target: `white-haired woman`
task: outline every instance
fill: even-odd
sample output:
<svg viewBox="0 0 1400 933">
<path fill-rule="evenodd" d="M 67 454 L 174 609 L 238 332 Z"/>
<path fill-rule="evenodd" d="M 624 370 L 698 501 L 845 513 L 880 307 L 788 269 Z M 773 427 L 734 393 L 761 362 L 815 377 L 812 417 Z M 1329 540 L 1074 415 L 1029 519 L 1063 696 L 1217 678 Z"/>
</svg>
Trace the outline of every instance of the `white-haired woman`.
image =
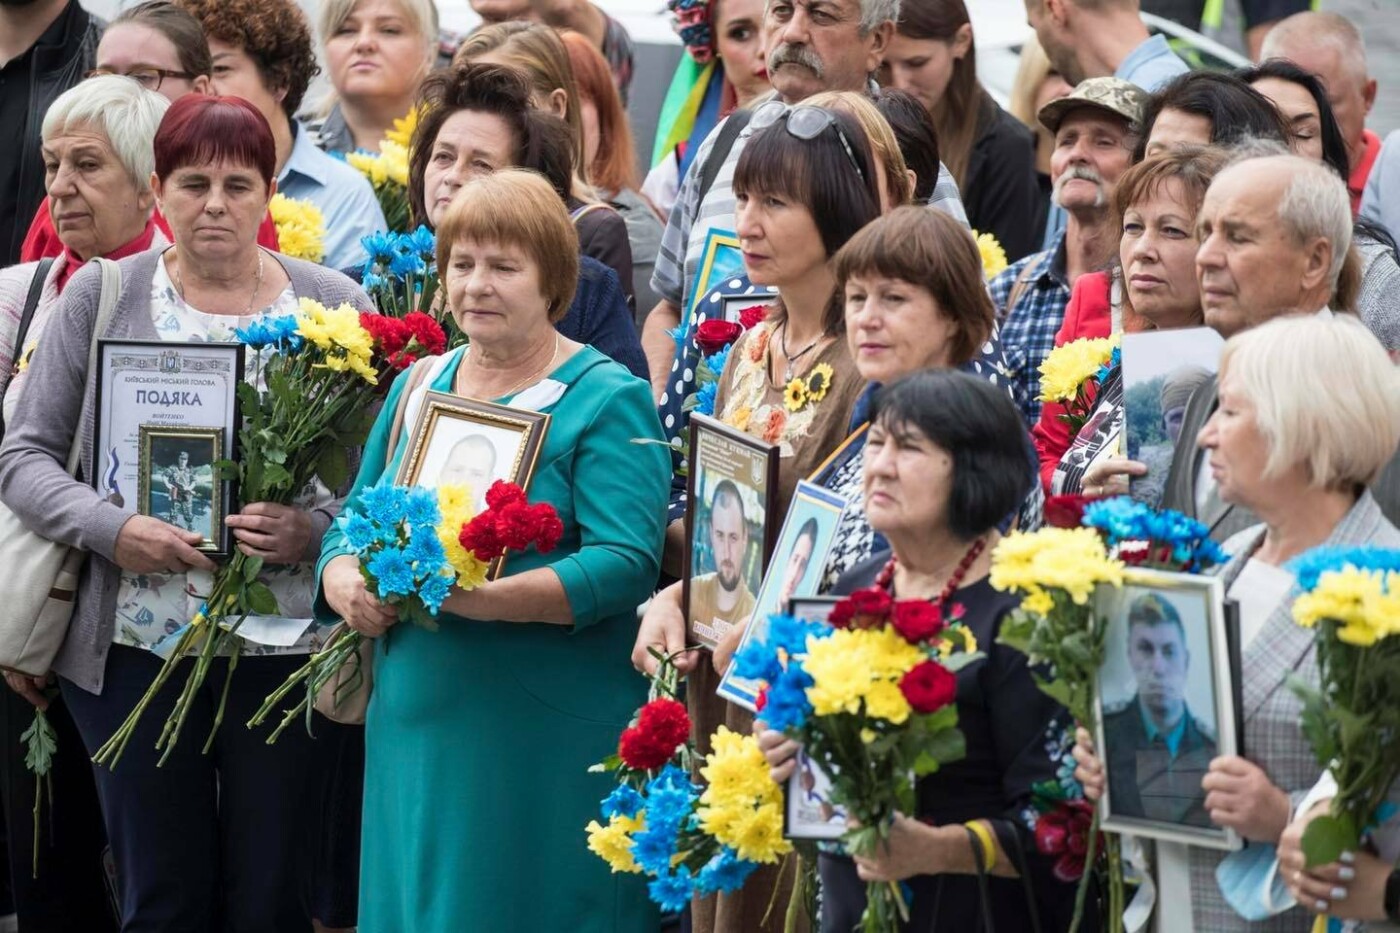
<svg viewBox="0 0 1400 933">
<path fill-rule="evenodd" d="M 320 7 L 317 24 L 328 73 L 333 89 L 324 120 L 315 128 L 322 148 L 329 152 L 376 151 L 395 120 L 407 116 L 413 106 L 420 84 L 435 65 L 439 27 L 437 8 L 433 0 L 326 0 Z"/>
<path fill-rule="evenodd" d="M 1221 357 L 1218 407 L 1198 436 L 1222 500 L 1251 509 L 1264 522 L 1232 537 L 1225 545 L 1232 558 L 1219 572 L 1240 608 L 1244 756 L 1214 758 L 1201 783 L 1206 808 L 1214 824 L 1233 829 L 1251 844 L 1228 858 L 1240 869 L 1244 862 L 1270 861 L 1295 809 L 1321 774 L 1301 727 L 1301 702 L 1284 682 L 1290 674 L 1316 681 L 1313 633 L 1293 623 L 1290 606 L 1299 593 L 1288 562 L 1318 545 L 1400 547 L 1400 533 L 1384 516 L 1367 488 L 1379 476 L 1400 443 L 1400 375 L 1377 339 L 1354 317 L 1308 315 L 1279 318 L 1231 337 Z M 1160 900 L 1164 912 L 1189 901 L 1189 929 L 1261 933 L 1308 933 L 1314 918 L 1298 907 L 1257 922 L 1246 921 L 1235 908 L 1267 909 L 1251 902 L 1242 886 L 1223 893 L 1215 872 L 1225 855 L 1204 849 L 1158 846 L 1163 865 L 1189 858 L 1190 892 L 1176 897 L 1164 886 Z M 1102 764 L 1082 729 L 1074 752 L 1087 796 L 1096 800 L 1104 786 Z"/>
<path fill-rule="evenodd" d="M 41 134 L 48 211 L 64 250 L 57 257 L 0 269 L 0 392 L 7 421 L 22 387 L 27 354 L 54 316 L 69 278 L 86 262 L 94 257 L 120 258 L 168 242 L 152 220 L 154 201 L 149 183 L 154 165 L 152 141 L 170 101 L 126 77 L 111 75 L 86 80 L 58 97 L 45 114 Z M 32 835 L 33 780 L 17 755 L 7 755 L 5 813 L 16 908 L 22 923 L 56 923 L 58 928 L 103 931 L 115 928 L 103 887 L 101 860 L 105 837 L 90 769 L 80 752 L 81 740 L 62 700 L 45 696 L 46 681 L 8 673 L 4 677 L 17 696 L 6 691 L 0 702 L 0 740 L 7 749 L 17 749 L 35 706 L 46 710 L 62 745 L 75 753 L 55 756 L 53 777 L 65 802 L 45 825 L 45 844 L 34 849 Z M 31 877 L 30 862 L 36 850 L 40 860 L 38 877 Z M 26 317 L 29 325 L 21 346 L 18 330 Z"/>
</svg>

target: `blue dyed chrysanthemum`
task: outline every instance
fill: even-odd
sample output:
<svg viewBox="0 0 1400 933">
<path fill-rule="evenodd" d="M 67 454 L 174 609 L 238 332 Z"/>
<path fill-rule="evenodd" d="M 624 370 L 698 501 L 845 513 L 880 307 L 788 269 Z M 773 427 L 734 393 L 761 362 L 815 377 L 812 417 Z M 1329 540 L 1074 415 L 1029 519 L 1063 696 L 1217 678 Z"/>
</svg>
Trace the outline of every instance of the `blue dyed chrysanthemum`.
<svg viewBox="0 0 1400 933">
<path fill-rule="evenodd" d="M 367 264 L 386 267 L 392 262 L 396 254 L 397 238 L 394 234 L 388 231 L 380 231 L 362 237 L 360 241 L 368 256 Z"/>
<path fill-rule="evenodd" d="M 366 489 L 361 495 L 359 507 L 369 519 L 377 524 L 388 526 L 396 526 L 402 521 L 405 504 L 405 492 L 401 487 L 385 484 Z"/>
<path fill-rule="evenodd" d="M 717 379 L 722 374 L 733 345 L 731 344 L 726 346 L 705 358 L 705 365 Z"/>
<path fill-rule="evenodd" d="M 632 857 L 646 874 L 661 875 L 669 871 L 672 859 L 676 851 L 676 833 L 672 828 L 653 826 L 650 801 L 646 813 L 647 829 L 633 835 Z"/>
<path fill-rule="evenodd" d="M 446 557 L 442 544 L 435 531 L 431 526 L 421 526 L 416 528 L 404 550 L 405 556 L 414 566 L 416 573 L 420 576 L 437 573 L 446 563 Z"/>
<path fill-rule="evenodd" d="M 442 521 L 436 493 L 423 487 L 414 486 L 408 489 L 404 496 L 404 520 L 412 529 L 425 528 L 434 528 Z"/>
<path fill-rule="evenodd" d="M 693 411 L 706 416 L 713 416 L 715 407 L 718 387 L 718 382 L 708 382 L 696 392 L 695 403 Z"/>
<path fill-rule="evenodd" d="M 739 889 L 757 867 L 757 863 L 738 858 L 734 850 L 727 845 L 703 867 L 696 878 L 695 886 L 697 893 L 703 896 L 718 892 L 731 892 Z"/>
<path fill-rule="evenodd" d="M 351 513 L 345 519 L 342 526 L 347 542 L 355 551 L 360 552 L 364 551 L 380 540 L 380 530 L 372 521 L 357 513 Z"/>
<path fill-rule="evenodd" d="M 674 835 L 693 809 L 696 796 L 683 788 L 673 786 L 659 789 L 648 794 L 646 808 L 648 827 L 658 832 Z"/>
<path fill-rule="evenodd" d="M 453 581 L 452 577 L 439 572 L 429 576 L 418 586 L 418 599 L 431 614 L 436 615 L 439 611 L 442 604 L 450 593 Z"/>
<path fill-rule="evenodd" d="M 795 730 L 804 724 L 812 713 L 812 706 L 807 697 L 806 691 L 815 681 L 796 663 L 790 663 L 787 669 L 769 684 L 764 707 L 760 714 L 772 729 L 784 732 Z"/>
<path fill-rule="evenodd" d="M 417 588 L 412 566 L 404 552 L 398 548 L 388 547 L 372 554 L 365 567 L 377 582 L 377 592 L 381 599 L 397 596 L 406 596 L 415 593 Z"/>
<path fill-rule="evenodd" d="M 650 882 L 648 888 L 650 897 L 663 911 L 678 912 L 686 907 L 692 896 L 693 884 L 690 871 L 686 866 L 682 865 L 671 874 L 661 876 Z"/>
<path fill-rule="evenodd" d="M 1400 550 L 1369 547 L 1318 547 L 1308 551 L 1287 564 L 1287 568 L 1295 573 L 1300 589 L 1308 593 L 1317 586 L 1318 580 L 1323 573 L 1340 570 L 1348 566 L 1367 571 L 1391 571 L 1400 572 Z"/>
<path fill-rule="evenodd" d="M 400 247 L 416 254 L 425 267 L 429 268 L 435 263 L 436 255 L 436 241 L 434 233 L 424 225 L 421 225 L 411 233 L 400 235 Z"/>
<path fill-rule="evenodd" d="M 609 819 L 616 814 L 632 819 L 645 804 L 644 798 L 631 786 L 624 784 L 620 784 L 601 803 L 601 814 L 604 819 Z"/>
</svg>

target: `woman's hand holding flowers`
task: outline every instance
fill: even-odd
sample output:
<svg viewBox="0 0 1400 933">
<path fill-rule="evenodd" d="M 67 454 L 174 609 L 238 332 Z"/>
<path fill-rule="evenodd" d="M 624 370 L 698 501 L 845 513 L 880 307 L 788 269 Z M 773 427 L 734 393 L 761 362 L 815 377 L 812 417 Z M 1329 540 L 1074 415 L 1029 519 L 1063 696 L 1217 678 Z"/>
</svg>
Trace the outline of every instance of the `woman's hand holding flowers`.
<svg viewBox="0 0 1400 933">
<path fill-rule="evenodd" d="M 1082 785 L 1086 799 L 1097 803 L 1103 793 L 1105 782 L 1102 762 L 1097 756 L 1093 741 L 1086 728 L 1080 727 L 1076 729 L 1076 740 L 1072 753 L 1076 766 L 1073 777 Z"/>
<path fill-rule="evenodd" d="M 1257 764 L 1237 756 L 1221 756 L 1213 759 L 1201 787 L 1206 793 L 1205 805 L 1213 822 L 1220 826 L 1233 829 L 1248 840 L 1272 844 L 1278 841 L 1289 821 L 1292 805 L 1289 796 L 1270 781 L 1266 773 Z"/>
<path fill-rule="evenodd" d="M 1344 852 L 1340 861 L 1308 868 L 1302 846 L 1302 837 L 1312 818 L 1329 813 L 1330 799 L 1316 803 L 1306 814 L 1299 815 L 1285 830 L 1278 841 L 1279 872 L 1300 905 L 1310 911 L 1345 920 L 1380 921 L 1385 919 L 1384 891 L 1392 866 L 1368 851 Z"/>
<path fill-rule="evenodd" d="M 797 762 L 797 755 L 801 748 L 801 743 L 770 727 L 761 719 L 754 722 L 754 731 L 758 745 L 770 767 L 770 775 L 775 784 L 785 784 L 795 770 Z"/>
<path fill-rule="evenodd" d="M 183 573 L 191 569 L 213 571 L 217 568 L 210 558 L 195 548 L 204 539 L 200 533 L 185 530 L 149 516 L 133 515 L 122 525 L 115 543 L 113 559 L 120 568 L 133 573 Z"/>
<path fill-rule="evenodd" d="M 648 676 L 656 676 L 659 663 L 652 650 L 664 657 L 672 658 L 672 666 L 679 675 L 684 676 L 694 669 L 698 661 L 699 650 L 684 652 L 686 644 L 686 621 L 680 607 L 681 585 L 677 583 L 656 593 L 647 608 L 640 623 L 631 658 L 634 668 Z"/>
<path fill-rule="evenodd" d="M 901 813 L 896 813 L 887 840 L 879 843 L 872 854 L 854 856 L 858 876 L 865 882 L 898 882 L 917 875 L 936 874 L 940 872 L 940 841 L 937 828 L 927 825 Z M 848 820 L 854 828 L 854 821 Z"/>
<path fill-rule="evenodd" d="M 308 512 L 295 507 L 268 502 L 259 502 L 244 506 L 239 513 L 228 517 L 227 524 L 232 529 L 240 550 L 249 557 L 260 557 L 268 564 L 295 564 L 309 558 L 307 552 L 312 540 L 312 523 Z"/>
<path fill-rule="evenodd" d="M 322 582 L 328 604 L 353 630 L 367 637 L 376 638 L 385 634 L 390 627 L 399 621 L 396 608 L 383 604 L 369 592 L 360 569 L 359 559 L 351 554 L 334 557 L 323 571 Z"/>
</svg>

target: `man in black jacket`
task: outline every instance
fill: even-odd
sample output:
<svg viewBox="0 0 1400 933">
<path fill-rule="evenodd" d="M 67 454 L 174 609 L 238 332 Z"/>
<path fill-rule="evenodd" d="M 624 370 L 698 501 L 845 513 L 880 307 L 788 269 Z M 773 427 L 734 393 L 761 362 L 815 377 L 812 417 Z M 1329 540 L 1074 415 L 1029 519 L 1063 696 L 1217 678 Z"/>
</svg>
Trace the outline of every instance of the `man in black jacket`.
<svg viewBox="0 0 1400 933">
<path fill-rule="evenodd" d="M 103 24 L 80 6 L 78 0 L 0 0 L 0 123 L 8 143 L 0 148 L 0 268 L 18 262 L 21 244 L 44 193 L 44 171 L 40 148 L 40 129 L 47 109 L 58 96 L 79 82 L 93 66 Z"/>
</svg>

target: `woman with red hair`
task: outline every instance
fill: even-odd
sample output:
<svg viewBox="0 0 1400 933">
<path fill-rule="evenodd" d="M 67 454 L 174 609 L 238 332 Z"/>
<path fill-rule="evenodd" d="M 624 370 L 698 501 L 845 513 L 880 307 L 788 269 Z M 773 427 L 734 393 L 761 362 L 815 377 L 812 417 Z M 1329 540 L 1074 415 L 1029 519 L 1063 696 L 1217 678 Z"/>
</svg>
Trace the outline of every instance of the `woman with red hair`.
<svg viewBox="0 0 1400 933">
<path fill-rule="evenodd" d="M 638 191 L 639 177 L 635 147 L 630 127 L 607 61 L 588 38 L 577 32 L 566 32 L 562 35 L 576 83 L 583 126 L 584 150 L 587 175 L 599 197 L 615 209 L 625 222 L 633 259 L 633 287 L 639 328 L 645 314 L 660 300 L 650 285 L 651 273 L 664 229 L 656 210 Z"/>
</svg>

